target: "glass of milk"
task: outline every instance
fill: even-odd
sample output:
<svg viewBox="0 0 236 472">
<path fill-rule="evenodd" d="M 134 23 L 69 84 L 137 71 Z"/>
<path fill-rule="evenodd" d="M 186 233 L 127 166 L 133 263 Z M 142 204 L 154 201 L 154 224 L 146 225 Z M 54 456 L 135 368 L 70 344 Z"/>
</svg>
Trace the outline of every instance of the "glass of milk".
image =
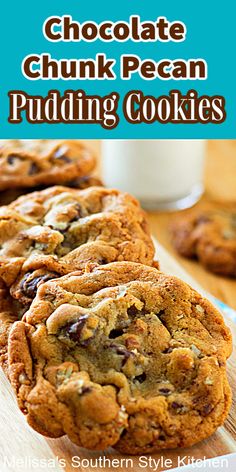
<svg viewBox="0 0 236 472">
<path fill-rule="evenodd" d="M 182 209 L 190 207 L 198 201 L 204 191 L 203 180 L 205 149 L 205 141 L 201 140 L 104 140 L 102 144 L 102 169 L 104 182 L 107 186 L 130 192 L 139 199 L 143 207 L 150 210 L 173 210 Z"/>
</svg>

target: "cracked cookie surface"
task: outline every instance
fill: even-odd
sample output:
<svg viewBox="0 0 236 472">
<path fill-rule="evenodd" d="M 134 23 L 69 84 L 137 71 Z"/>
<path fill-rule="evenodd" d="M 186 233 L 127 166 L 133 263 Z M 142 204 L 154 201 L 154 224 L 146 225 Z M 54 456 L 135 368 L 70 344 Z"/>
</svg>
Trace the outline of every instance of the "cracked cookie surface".
<svg viewBox="0 0 236 472">
<path fill-rule="evenodd" d="M 19 405 L 31 426 L 44 435 L 56 438 L 66 433 L 72 441 L 81 446 L 91 449 L 102 449 L 112 446 L 124 453 L 135 454 L 153 452 L 161 449 L 189 446 L 211 435 L 225 420 L 230 406 L 231 395 L 224 364 L 231 351 L 231 337 L 222 317 L 210 303 L 185 283 L 176 278 L 164 274 L 153 268 L 132 262 L 117 262 L 91 269 L 91 273 L 74 273 L 45 283 L 38 288 L 37 295 L 30 308 L 21 321 L 14 323 L 9 336 L 9 375 L 17 395 Z"/>
<path fill-rule="evenodd" d="M 11 188 L 24 187 L 34 187 L 41 184 L 46 186 L 54 184 L 61 184 L 89 174 L 95 165 L 95 159 L 91 151 L 81 142 L 74 140 L 67 141 L 57 140 L 0 140 L 0 191 Z"/>
<path fill-rule="evenodd" d="M 177 220 L 171 225 L 171 229 L 173 245 L 180 255 L 190 258 L 196 258 L 209 270 L 217 274 L 227 276 L 236 277 L 236 208 L 234 212 L 233 208 L 224 208 L 217 210 L 212 210 L 200 212 L 190 212 L 185 216 Z"/>
<path fill-rule="evenodd" d="M 95 187 L 80 191 L 64 187 L 54 187 L 43 191 L 37 192 L 24 196 L 7 206 L 0 208 L 0 277 L 10 292 L 13 299 L 19 301 L 18 312 L 19 317 L 27 309 L 35 295 L 39 285 L 47 280 L 57 277 L 79 269 L 83 272 L 88 264 L 103 264 L 118 260 L 130 260 L 144 263 L 149 265 L 153 265 L 154 250 L 144 213 L 135 199 L 129 195 L 118 191 Z"/>
</svg>

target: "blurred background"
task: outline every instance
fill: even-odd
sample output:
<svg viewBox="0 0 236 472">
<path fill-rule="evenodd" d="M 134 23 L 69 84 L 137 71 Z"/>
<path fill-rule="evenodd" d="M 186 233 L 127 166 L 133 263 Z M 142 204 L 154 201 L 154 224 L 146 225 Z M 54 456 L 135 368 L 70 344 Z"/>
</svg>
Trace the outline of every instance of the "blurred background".
<svg viewBox="0 0 236 472">
<path fill-rule="evenodd" d="M 235 203 L 235 214 L 236 212 L 236 141 L 232 140 L 212 140 L 205 142 L 204 152 L 205 156 L 203 168 L 203 192 L 199 199 L 195 205 L 196 209 L 203 210 L 209 207 L 217 207 L 219 203 Z M 223 301 L 234 308 L 236 308 L 236 280 L 216 275 L 208 271 L 198 261 L 186 259 L 178 255 L 171 244 L 169 230 L 169 224 L 172 218 L 180 216 L 182 218 L 184 214 L 188 214 L 188 210 L 171 211 L 152 209 L 151 211 L 146 209 L 150 226 L 153 235 L 168 251 L 204 288 Z M 96 153 L 98 158 L 98 163 L 96 171 L 96 175 L 104 180 L 104 144 L 99 141 L 89 141 L 88 144 Z M 116 169 L 117 164 L 113 164 L 113 175 L 117 172 Z M 143 158 L 147 167 L 148 161 L 144 155 Z M 140 187 L 145 183 L 139 182 Z M 114 156 L 110 156 L 112 162 Z M 126 189 L 132 193 L 132 189 Z M 107 155 L 107 148 L 105 152 Z"/>
</svg>

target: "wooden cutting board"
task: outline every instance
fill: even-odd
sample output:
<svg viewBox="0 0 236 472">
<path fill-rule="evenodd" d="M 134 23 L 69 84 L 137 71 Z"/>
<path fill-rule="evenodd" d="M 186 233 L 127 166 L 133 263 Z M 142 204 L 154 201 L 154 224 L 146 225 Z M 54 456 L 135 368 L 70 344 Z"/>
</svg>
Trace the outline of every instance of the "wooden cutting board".
<svg viewBox="0 0 236 472">
<path fill-rule="evenodd" d="M 81 470 L 90 472 L 105 469 L 128 470 L 136 472 L 141 472 L 147 460 L 153 459 L 154 461 L 146 467 L 146 470 L 162 471 L 179 465 L 181 458 L 186 462 L 190 458 L 199 459 L 215 457 L 236 452 L 236 325 L 229 318 L 225 321 L 230 327 L 233 335 L 234 345 L 234 351 L 228 363 L 228 372 L 230 382 L 234 395 L 231 411 L 224 425 L 210 438 L 191 448 L 174 450 L 148 456 L 140 462 L 139 457 L 123 456 L 112 449 L 104 452 L 90 452 L 74 445 L 65 437 L 58 439 L 47 439 L 33 431 L 27 424 L 23 415 L 18 409 L 12 390 L 2 371 L 0 371 L 0 468 L 0 472 L 20 472 L 52 470 L 58 472 L 62 471 L 71 472 L 77 470 Z M 204 294 L 203 290 L 199 286 L 162 247 L 158 245 L 158 256 L 163 271 L 178 276 Z M 169 463 L 165 461 L 169 458 Z M 112 463 L 114 459 L 118 460 Z"/>
</svg>

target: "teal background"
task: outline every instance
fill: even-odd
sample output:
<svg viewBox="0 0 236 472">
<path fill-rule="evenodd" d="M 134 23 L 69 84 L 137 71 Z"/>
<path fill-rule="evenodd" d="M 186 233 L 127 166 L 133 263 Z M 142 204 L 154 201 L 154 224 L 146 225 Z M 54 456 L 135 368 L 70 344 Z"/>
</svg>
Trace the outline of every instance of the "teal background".
<svg viewBox="0 0 236 472">
<path fill-rule="evenodd" d="M 226 2 L 207 0 L 190 1 L 180 0 L 165 1 L 135 0 L 106 1 L 56 0 L 41 0 L 40 2 L 24 1 L 5 1 L 1 6 L 0 51 L 0 138 L 132 138 L 136 139 L 143 138 L 236 138 L 236 73 L 235 36 L 236 2 L 231 0 Z M 120 105 L 125 94 L 132 89 L 140 89 L 145 94 L 159 95 L 168 94 L 173 87 L 184 93 L 191 88 L 195 88 L 200 94 L 215 95 L 223 95 L 226 100 L 227 119 L 225 123 L 216 125 L 210 124 L 148 124 L 132 125 L 127 123 L 120 108 L 119 114 L 120 120 L 118 127 L 113 130 L 104 130 L 100 125 L 56 124 L 29 124 L 24 120 L 22 124 L 13 125 L 8 123 L 9 106 L 8 91 L 19 89 L 31 94 L 47 95 L 49 89 L 56 88 L 62 92 L 69 88 L 76 89 L 84 89 L 87 94 L 105 95 L 116 90 L 121 96 Z M 192 58 L 203 57 L 208 63 L 208 79 L 204 81 L 162 81 L 158 80 L 144 81 L 137 74 L 129 81 L 62 81 L 29 81 L 21 75 L 21 62 L 27 54 L 47 52 L 57 59 L 63 57 L 72 58 L 94 57 L 96 53 L 103 52 L 119 61 L 119 56 L 123 53 L 135 53 L 144 59 L 149 57 L 157 61 L 163 58 Z M 135 43 L 131 42 L 121 43 L 106 43 L 98 41 L 91 43 L 51 43 L 42 36 L 42 25 L 47 16 L 69 14 L 77 21 L 93 20 L 98 22 L 108 19 L 115 20 L 127 20 L 131 14 L 139 14 L 142 20 L 154 20 L 159 16 L 166 16 L 169 21 L 180 20 L 187 25 L 187 39 L 181 43 Z"/>
</svg>

